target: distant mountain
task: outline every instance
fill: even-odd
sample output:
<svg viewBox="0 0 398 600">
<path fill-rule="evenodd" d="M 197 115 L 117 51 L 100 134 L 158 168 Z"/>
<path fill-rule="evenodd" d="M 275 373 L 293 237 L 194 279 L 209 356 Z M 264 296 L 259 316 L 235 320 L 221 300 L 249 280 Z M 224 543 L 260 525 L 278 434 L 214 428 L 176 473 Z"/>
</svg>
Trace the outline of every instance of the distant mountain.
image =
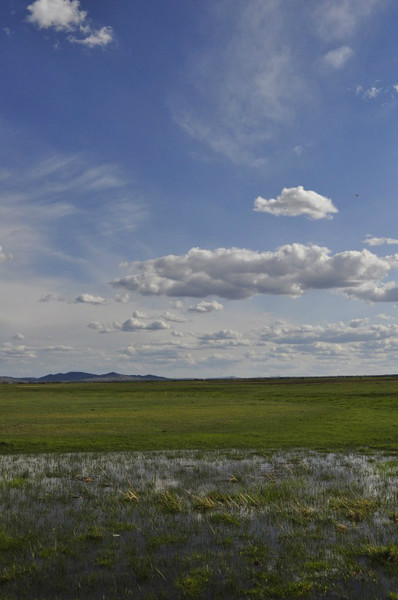
<svg viewBox="0 0 398 600">
<path fill-rule="evenodd" d="M 144 381 L 167 380 L 167 378 L 149 374 L 145 375 L 131 375 L 121 374 L 114 372 L 99 375 L 85 372 L 69 372 L 65 373 L 50 374 L 37 378 L 31 377 L 17 378 L 4 376 L 0 376 L 0 383 L 49 383 L 84 382 L 107 382 L 130 381 Z"/>
</svg>

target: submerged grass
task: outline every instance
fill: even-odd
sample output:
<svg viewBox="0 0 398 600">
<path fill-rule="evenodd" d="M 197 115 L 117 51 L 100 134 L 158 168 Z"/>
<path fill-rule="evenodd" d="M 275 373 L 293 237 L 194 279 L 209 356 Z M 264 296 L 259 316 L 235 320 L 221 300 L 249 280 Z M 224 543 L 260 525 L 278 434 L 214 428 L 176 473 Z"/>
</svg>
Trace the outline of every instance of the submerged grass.
<svg viewBox="0 0 398 600">
<path fill-rule="evenodd" d="M 254 451 L 230 451 L 224 452 L 165 452 L 90 454 L 5 455 L 0 458 L 0 597 L 9 600 L 69 600 L 83 597 L 88 600 L 143 599 L 277 599 L 292 600 L 296 598 L 372 600 L 393 598 L 398 591 L 398 527 L 393 515 L 398 513 L 398 471 L 381 466 L 395 459 L 382 453 L 320 453 L 313 451 L 281 451 L 267 454 Z M 28 485 L 10 485 L 21 477 Z"/>
</svg>

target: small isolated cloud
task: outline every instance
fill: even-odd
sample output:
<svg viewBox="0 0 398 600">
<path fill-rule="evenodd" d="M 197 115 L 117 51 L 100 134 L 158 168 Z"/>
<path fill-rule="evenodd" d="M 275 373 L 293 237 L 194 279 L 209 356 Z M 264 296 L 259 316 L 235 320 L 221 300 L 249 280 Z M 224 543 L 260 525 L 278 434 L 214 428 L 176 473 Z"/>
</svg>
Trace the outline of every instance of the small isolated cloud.
<svg viewBox="0 0 398 600">
<path fill-rule="evenodd" d="M 121 303 L 125 304 L 129 302 L 130 298 L 130 295 L 127 293 L 123 294 L 117 294 L 115 297 L 115 302 Z"/>
<path fill-rule="evenodd" d="M 378 96 L 386 91 L 386 90 L 380 87 L 376 87 L 375 85 L 368 88 L 365 88 L 361 85 L 357 85 L 356 88 L 356 95 L 368 100 L 374 99 L 378 97 Z"/>
<path fill-rule="evenodd" d="M 9 260 L 12 260 L 13 257 L 12 254 L 8 254 L 3 251 L 2 246 L 0 246 L 0 263 L 5 262 Z"/>
<path fill-rule="evenodd" d="M 374 86 L 372 86 L 372 87 L 366 90 L 364 90 L 363 95 L 366 98 L 372 99 L 377 97 L 382 91 L 382 88 L 378 88 Z"/>
<path fill-rule="evenodd" d="M 120 331 L 125 332 L 155 331 L 157 331 L 169 329 L 169 325 L 162 320 L 158 320 L 147 323 L 134 316 L 122 323 L 115 321 L 111 323 L 106 323 L 95 321 L 88 323 L 87 327 L 100 332 L 101 333 L 112 333 Z"/>
<path fill-rule="evenodd" d="M 67 38 L 70 43 L 76 43 L 84 45 L 91 48 L 98 46 L 103 47 L 109 44 L 113 39 L 113 32 L 111 27 L 107 26 L 96 30 L 92 27 L 87 18 L 87 11 L 80 9 L 80 0 L 35 0 L 32 4 L 28 5 L 27 9 L 30 13 L 26 20 L 41 29 L 53 29 L 71 34 Z M 76 34 L 80 36 L 76 38 Z"/>
<path fill-rule="evenodd" d="M 148 323 L 144 323 L 138 319 L 130 318 L 124 322 L 121 326 L 121 330 L 125 332 L 140 331 L 155 331 L 169 329 L 169 325 L 162 320 L 159 320 Z"/>
<path fill-rule="evenodd" d="M 353 56 L 354 52 L 349 46 L 343 46 L 330 51 L 325 55 L 323 59 L 325 64 L 330 67 L 334 69 L 339 69 L 343 68 L 347 61 Z"/>
<path fill-rule="evenodd" d="M 204 334 L 197 337 L 201 340 L 206 341 L 230 340 L 231 339 L 238 339 L 242 336 L 238 332 L 228 329 L 224 329 L 217 332 Z"/>
<path fill-rule="evenodd" d="M 69 37 L 69 42 L 84 45 L 88 47 L 93 48 L 97 46 L 105 46 L 109 44 L 113 39 L 113 31 L 111 27 L 106 26 L 98 30 L 93 32 L 85 38 L 81 39 L 74 37 Z"/>
<path fill-rule="evenodd" d="M 398 239 L 386 237 L 373 237 L 369 235 L 368 235 L 364 241 L 362 242 L 370 246 L 389 245 L 393 245 L 398 244 Z"/>
<path fill-rule="evenodd" d="M 58 31 L 72 31 L 77 27 L 83 24 L 87 16 L 87 12 L 80 9 L 80 0 L 36 0 L 26 8 L 31 14 L 27 17 L 27 21 L 36 25 L 41 29 L 54 28 Z"/>
<path fill-rule="evenodd" d="M 181 323 L 186 322 L 186 319 L 177 315 L 174 314 L 167 311 L 161 315 L 161 318 L 165 320 L 166 321 Z"/>
<path fill-rule="evenodd" d="M 254 205 L 254 211 L 259 212 L 265 212 L 277 216 L 286 216 L 293 217 L 302 215 L 312 220 L 327 219 L 333 218 L 330 214 L 339 212 L 329 198 L 323 196 L 311 190 L 305 190 L 302 185 L 294 188 L 284 188 L 279 196 L 275 199 L 266 200 L 260 196 L 256 198 Z"/>
<path fill-rule="evenodd" d="M 54 295 L 54 294 L 49 293 L 40 297 L 39 302 L 54 302 L 52 301 L 60 302 L 64 302 L 67 300 L 63 297 Z"/>
<path fill-rule="evenodd" d="M 108 303 L 108 301 L 102 297 L 100 296 L 94 296 L 90 294 L 85 293 L 80 295 L 72 302 L 77 303 L 79 303 L 97 305 L 103 305 Z"/>
<path fill-rule="evenodd" d="M 199 302 L 195 305 L 188 308 L 188 311 L 192 312 L 203 313 L 207 313 L 215 311 L 223 310 L 223 305 L 220 303 L 214 300 L 215 301 L 203 301 Z"/>
<path fill-rule="evenodd" d="M 20 341 L 25 339 L 25 337 L 22 333 L 18 332 L 19 333 L 16 333 L 13 337 L 14 340 L 18 340 Z"/>
</svg>

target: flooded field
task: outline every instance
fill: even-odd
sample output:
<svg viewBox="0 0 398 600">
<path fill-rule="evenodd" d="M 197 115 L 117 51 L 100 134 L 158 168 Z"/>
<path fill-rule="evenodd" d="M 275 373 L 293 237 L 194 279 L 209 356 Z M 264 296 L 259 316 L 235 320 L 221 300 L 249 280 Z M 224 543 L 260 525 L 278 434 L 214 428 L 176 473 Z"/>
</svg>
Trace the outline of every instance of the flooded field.
<svg viewBox="0 0 398 600">
<path fill-rule="evenodd" d="M 201 452 L 197 451 L 18 455 L 0 456 L 0 597 L 5 600 L 117 599 L 230 598 L 254 600 L 259 598 L 398 599 L 398 457 L 382 453 L 322 453 L 300 450 L 261 454 L 248 451 Z"/>
</svg>

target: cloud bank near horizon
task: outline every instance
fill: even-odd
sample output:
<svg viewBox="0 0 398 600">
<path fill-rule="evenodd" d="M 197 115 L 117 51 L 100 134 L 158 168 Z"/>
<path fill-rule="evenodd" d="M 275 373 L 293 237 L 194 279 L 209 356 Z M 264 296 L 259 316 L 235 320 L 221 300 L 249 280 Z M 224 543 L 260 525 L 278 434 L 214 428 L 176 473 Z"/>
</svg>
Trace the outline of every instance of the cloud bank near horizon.
<svg viewBox="0 0 398 600">
<path fill-rule="evenodd" d="M 169 255 L 145 261 L 136 261 L 130 264 L 134 273 L 114 280 L 112 286 L 147 295 L 205 298 L 212 295 L 235 300 L 253 297 L 258 294 L 301 296 L 305 291 L 313 289 L 338 289 L 346 292 L 349 296 L 372 300 L 372 290 L 376 294 L 380 283 L 398 263 L 398 255 L 379 257 L 365 249 L 361 251 L 349 250 L 334 254 L 326 247 L 294 243 L 281 246 L 274 252 L 268 251 L 260 252 L 239 248 L 220 248 L 213 250 L 193 248 L 183 255 Z M 394 296 L 392 290 L 398 288 L 398 284 L 391 283 L 386 298 Z"/>
</svg>

